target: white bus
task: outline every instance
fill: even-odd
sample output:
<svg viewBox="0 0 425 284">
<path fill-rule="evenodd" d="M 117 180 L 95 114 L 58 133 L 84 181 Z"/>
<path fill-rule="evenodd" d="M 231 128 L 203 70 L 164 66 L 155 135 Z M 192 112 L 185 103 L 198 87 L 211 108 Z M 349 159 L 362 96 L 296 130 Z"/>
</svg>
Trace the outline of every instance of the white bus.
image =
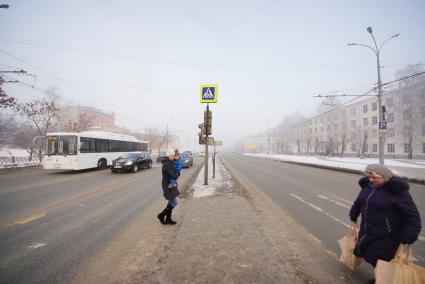
<svg viewBox="0 0 425 284">
<path fill-rule="evenodd" d="M 148 142 L 140 141 L 136 138 L 132 136 L 114 133 L 99 131 L 86 131 L 84 132 L 52 132 L 46 134 L 45 143 L 45 149 L 43 163 L 43 169 L 62 169 L 79 170 L 91 168 L 96 168 L 103 169 L 112 164 L 112 160 L 117 158 L 124 153 L 135 151 L 147 151 Z"/>
</svg>

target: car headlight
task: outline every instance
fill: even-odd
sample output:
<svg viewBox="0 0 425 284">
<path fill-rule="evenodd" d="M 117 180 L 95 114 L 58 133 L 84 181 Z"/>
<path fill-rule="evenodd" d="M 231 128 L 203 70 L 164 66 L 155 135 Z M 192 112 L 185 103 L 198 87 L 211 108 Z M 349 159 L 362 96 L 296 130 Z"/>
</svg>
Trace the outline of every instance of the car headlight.
<svg viewBox="0 0 425 284">
<path fill-rule="evenodd" d="M 133 161 L 127 161 L 125 165 L 132 165 L 133 163 Z"/>
</svg>

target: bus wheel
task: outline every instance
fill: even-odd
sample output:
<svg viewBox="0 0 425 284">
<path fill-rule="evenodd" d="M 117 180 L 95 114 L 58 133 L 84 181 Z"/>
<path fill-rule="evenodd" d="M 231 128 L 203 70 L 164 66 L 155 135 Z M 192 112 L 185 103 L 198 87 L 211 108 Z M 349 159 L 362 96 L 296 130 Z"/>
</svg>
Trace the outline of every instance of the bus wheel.
<svg viewBox="0 0 425 284">
<path fill-rule="evenodd" d="M 133 169 L 131 170 L 135 173 L 137 173 L 139 169 L 137 165 L 134 165 Z"/>
<path fill-rule="evenodd" d="M 108 166 L 107 165 L 106 159 L 100 159 L 98 162 L 98 169 L 104 169 Z"/>
</svg>

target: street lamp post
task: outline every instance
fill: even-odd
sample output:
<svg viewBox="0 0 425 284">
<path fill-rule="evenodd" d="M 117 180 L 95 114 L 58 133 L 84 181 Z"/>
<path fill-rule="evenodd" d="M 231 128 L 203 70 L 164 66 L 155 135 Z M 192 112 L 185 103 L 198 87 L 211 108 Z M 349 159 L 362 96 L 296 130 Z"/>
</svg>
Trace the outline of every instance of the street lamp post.
<svg viewBox="0 0 425 284">
<path fill-rule="evenodd" d="M 266 121 L 267 127 L 267 153 L 270 154 L 270 129 L 268 121 L 264 118 L 265 123 Z"/>
<path fill-rule="evenodd" d="M 367 31 L 372 37 L 374 43 L 374 47 L 365 44 L 351 43 L 347 45 L 354 46 L 352 45 L 358 46 L 362 46 L 368 48 L 373 51 L 376 56 L 377 63 L 378 85 L 378 117 L 379 115 L 378 124 L 378 131 L 379 131 L 379 127 L 384 120 L 384 114 L 382 110 L 382 86 L 380 68 L 381 70 L 380 59 L 380 53 L 382 48 L 384 44 L 390 40 L 399 36 L 399 34 L 395 34 L 387 39 L 378 47 L 378 45 L 373 34 L 372 28 L 368 26 Z M 384 133 L 379 133 L 379 162 L 382 166 L 384 163 Z"/>
</svg>

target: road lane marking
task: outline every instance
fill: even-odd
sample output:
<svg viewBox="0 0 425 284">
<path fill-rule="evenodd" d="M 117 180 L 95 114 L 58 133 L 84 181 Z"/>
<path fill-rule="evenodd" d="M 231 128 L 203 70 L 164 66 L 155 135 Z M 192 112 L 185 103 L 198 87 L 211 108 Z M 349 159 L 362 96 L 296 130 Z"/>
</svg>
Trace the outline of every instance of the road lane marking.
<svg viewBox="0 0 425 284">
<path fill-rule="evenodd" d="M 351 209 L 351 207 L 353 203 L 354 202 L 343 198 L 336 195 L 331 195 L 332 197 L 346 203 Z"/>
<path fill-rule="evenodd" d="M 329 198 L 323 195 L 318 195 L 319 198 L 329 201 L 344 208 L 348 209 L 352 208 L 351 207 L 341 203 L 335 200 Z"/>
<path fill-rule="evenodd" d="M 92 191 L 86 192 L 82 194 L 75 196 L 70 199 L 61 202 L 55 203 L 42 209 L 45 212 L 39 213 L 35 213 L 28 217 L 16 220 L 12 222 L 8 222 L 0 225 L 0 227 L 6 227 L 12 225 L 21 225 L 26 224 L 43 217 L 47 214 L 47 212 L 54 208 L 66 205 L 79 200 L 93 196 L 101 192 L 109 190 L 117 189 L 130 183 L 138 179 L 143 176 L 154 174 L 152 170 L 143 175 L 132 175 L 111 183 L 105 185 L 99 186 Z"/>
<path fill-rule="evenodd" d="M 40 218 L 44 217 L 46 213 L 38 213 L 31 216 L 18 220 L 13 222 L 13 224 L 18 224 L 20 225 L 29 223 Z"/>
<path fill-rule="evenodd" d="M 351 226 L 342 221 L 338 218 L 326 212 L 321 208 L 313 204 L 306 201 L 300 197 L 296 195 L 291 193 L 290 195 L 295 198 L 311 207 L 327 216 L 333 220 L 338 222 L 343 225 L 349 228 Z M 419 235 L 418 238 L 418 240 L 423 241 L 425 241 L 425 237 L 421 235 Z"/>
<path fill-rule="evenodd" d="M 36 243 L 31 245 L 27 248 L 36 249 L 40 247 L 46 246 L 48 244 L 46 243 Z"/>
<path fill-rule="evenodd" d="M 295 198 L 313 208 L 319 212 L 323 213 L 325 215 L 335 221 L 343 225 L 348 228 L 351 226 L 342 221 L 338 218 L 334 216 L 333 215 L 326 212 L 321 208 L 317 206 L 312 204 L 312 203 L 306 201 L 300 197 L 292 193 L 290 195 Z"/>
</svg>

